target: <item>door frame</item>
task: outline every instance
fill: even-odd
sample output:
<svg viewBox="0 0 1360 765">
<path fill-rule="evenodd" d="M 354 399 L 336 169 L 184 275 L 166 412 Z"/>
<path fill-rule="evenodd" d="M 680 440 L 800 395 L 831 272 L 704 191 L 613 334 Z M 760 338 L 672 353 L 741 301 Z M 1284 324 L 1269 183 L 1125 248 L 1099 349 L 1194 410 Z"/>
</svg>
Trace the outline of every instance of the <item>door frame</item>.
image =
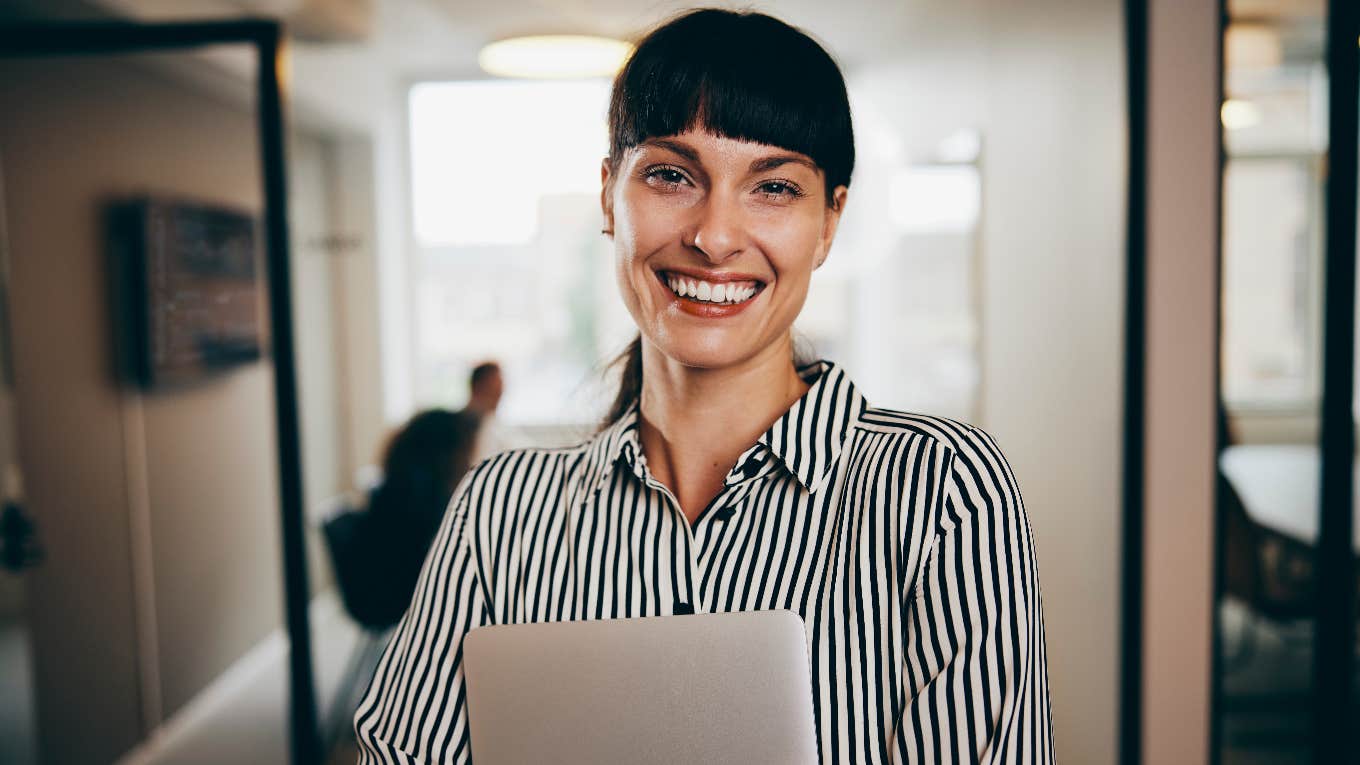
<svg viewBox="0 0 1360 765">
<path fill-rule="evenodd" d="M 229 21 L 153 24 L 122 22 L 94 22 L 0 25 L 0 58 L 98 55 L 192 49 L 213 45 L 244 44 L 254 48 L 257 69 L 256 100 L 264 203 L 265 258 L 268 277 L 269 320 L 275 385 L 275 417 L 280 481 L 281 537 L 290 668 L 290 744 L 293 764 L 319 764 L 322 756 L 312 664 L 301 460 L 301 445 L 290 268 L 282 68 L 286 50 L 283 28 L 276 21 L 250 19 Z"/>
</svg>

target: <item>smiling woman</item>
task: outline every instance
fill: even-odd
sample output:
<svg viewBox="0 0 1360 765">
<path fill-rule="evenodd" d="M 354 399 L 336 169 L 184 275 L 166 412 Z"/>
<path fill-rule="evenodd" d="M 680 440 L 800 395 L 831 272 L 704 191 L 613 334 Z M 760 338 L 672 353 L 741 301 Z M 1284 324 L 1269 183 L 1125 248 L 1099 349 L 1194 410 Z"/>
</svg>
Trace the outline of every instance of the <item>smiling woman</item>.
<svg viewBox="0 0 1360 765">
<path fill-rule="evenodd" d="M 712 368 L 743 362 L 758 353 L 792 359 L 789 329 L 805 301 L 811 272 L 825 260 L 846 194 L 844 184 L 834 188 L 829 206 L 823 199 L 823 172 L 809 158 L 761 144 L 690 128 L 669 139 L 647 139 L 617 160 L 605 160 L 603 204 L 607 229 L 615 238 L 617 275 L 624 301 L 633 317 L 663 355 L 691 367 Z M 729 301 L 728 285 L 741 299 Z"/>
<path fill-rule="evenodd" d="M 604 230 L 614 243 L 615 280 L 640 334 L 623 357 L 622 385 L 607 421 L 596 437 L 571 448 L 512 450 L 481 464 L 459 485 L 422 575 L 417 596 L 385 653 L 355 722 L 365 762 L 441 763 L 470 761 L 461 643 L 467 630 L 487 624 L 783 609 L 798 613 L 806 626 L 818 744 L 823 762 L 1051 762 L 1053 758 L 1043 624 L 1031 532 L 1014 476 L 992 436 L 963 422 L 871 407 L 837 364 L 795 361 L 790 328 L 804 306 L 812 273 L 825 262 L 846 202 L 855 157 L 850 112 L 842 75 L 832 58 L 806 34 L 764 14 L 704 10 L 681 16 L 647 35 L 613 84 L 609 152 L 601 167 Z"/>
</svg>

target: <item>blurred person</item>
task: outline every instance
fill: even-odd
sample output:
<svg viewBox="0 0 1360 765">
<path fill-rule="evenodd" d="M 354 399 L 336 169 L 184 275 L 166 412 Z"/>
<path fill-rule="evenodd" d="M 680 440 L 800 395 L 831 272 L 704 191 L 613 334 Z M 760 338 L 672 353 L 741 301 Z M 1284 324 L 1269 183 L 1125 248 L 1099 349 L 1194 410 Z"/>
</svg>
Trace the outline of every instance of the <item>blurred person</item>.
<svg viewBox="0 0 1360 765">
<path fill-rule="evenodd" d="M 504 391 L 503 377 L 499 364 L 493 361 L 486 361 L 475 366 L 469 376 L 469 400 L 463 411 L 475 417 L 479 423 L 473 451 L 472 464 L 476 464 L 489 457 L 511 447 L 510 441 L 495 414 Z"/>
<path fill-rule="evenodd" d="M 396 624 L 409 605 L 422 564 L 456 487 L 469 468 L 478 421 L 472 414 L 435 409 L 417 413 L 391 436 L 382 455 L 383 480 L 369 493 L 367 508 L 360 514 L 337 555 L 337 572 L 349 611 L 360 623 L 380 630 Z"/>
<path fill-rule="evenodd" d="M 1044 634 L 1032 535 L 1014 477 L 995 441 L 979 428 L 944 418 L 871 407 L 836 363 L 798 359 L 790 334 L 813 274 L 828 255 L 846 199 L 855 156 L 844 78 L 830 55 L 806 34 L 764 14 L 707 9 L 674 18 L 645 36 L 615 80 L 609 114 L 610 150 L 601 167 L 604 233 L 613 239 L 618 288 L 641 333 L 620 358 L 622 384 L 604 425 L 592 439 L 572 448 L 511 450 L 477 466 L 458 490 L 418 588 L 421 594 L 386 651 L 354 720 L 364 763 L 464 763 L 471 760 L 460 643 L 467 630 L 488 624 L 778 609 L 798 612 L 807 628 L 818 744 L 823 762 L 1053 762 Z"/>
</svg>

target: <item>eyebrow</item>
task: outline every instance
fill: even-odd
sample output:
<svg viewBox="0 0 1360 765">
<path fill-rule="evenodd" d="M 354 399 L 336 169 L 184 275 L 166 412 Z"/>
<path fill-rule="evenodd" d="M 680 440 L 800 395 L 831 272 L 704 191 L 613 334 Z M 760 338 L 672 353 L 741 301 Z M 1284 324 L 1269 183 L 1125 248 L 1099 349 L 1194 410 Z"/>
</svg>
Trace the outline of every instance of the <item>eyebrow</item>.
<svg viewBox="0 0 1360 765">
<path fill-rule="evenodd" d="M 815 172 L 820 169 L 815 163 L 802 156 L 790 154 L 781 154 L 754 160 L 750 166 L 750 173 L 759 173 L 768 171 L 789 163 L 802 164 Z"/>
<path fill-rule="evenodd" d="M 644 145 L 649 145 L 668 150 L 696 164 L 700 163 L 698 152 L 683 142 L 661 138 L 659 139 L 650 139 L 644 142 Z"/>
<path fill-rule="evenodd" d="M 755 160 L 749 166 L 749 173 L 760 173 L 769 171 L 786 164 L 794 163 L 802 165 L 815 172 L 821 170 L 811 159 L 792 153 L 772 155 Z M 657 138 L 644 141 L 643 145 L 652 146 L 670 151 L 696 164 L 702 164 L 698 152 L 693 148 L 684 142 L 665 138 Z"/>
</svg>

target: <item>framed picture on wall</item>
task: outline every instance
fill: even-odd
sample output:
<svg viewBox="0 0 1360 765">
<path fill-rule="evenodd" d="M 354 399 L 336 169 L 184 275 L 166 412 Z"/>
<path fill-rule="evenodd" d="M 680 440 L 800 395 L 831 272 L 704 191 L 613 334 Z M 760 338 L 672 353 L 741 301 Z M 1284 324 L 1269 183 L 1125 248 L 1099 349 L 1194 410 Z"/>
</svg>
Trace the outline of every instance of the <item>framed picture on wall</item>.
<svg viewBox="0 0 1360 765">
<path fill-rule="evenodd" d="M 107 213 L 113 289 L 113 306 L 121 377 L 144 388 L 162 388 L 201 379 L 261 359 L 263 352 L 262 278 L 259 267 L 259 234 L 255 215 L 215 205 L 144 196 L 111 204 Z"/>
</svg>

